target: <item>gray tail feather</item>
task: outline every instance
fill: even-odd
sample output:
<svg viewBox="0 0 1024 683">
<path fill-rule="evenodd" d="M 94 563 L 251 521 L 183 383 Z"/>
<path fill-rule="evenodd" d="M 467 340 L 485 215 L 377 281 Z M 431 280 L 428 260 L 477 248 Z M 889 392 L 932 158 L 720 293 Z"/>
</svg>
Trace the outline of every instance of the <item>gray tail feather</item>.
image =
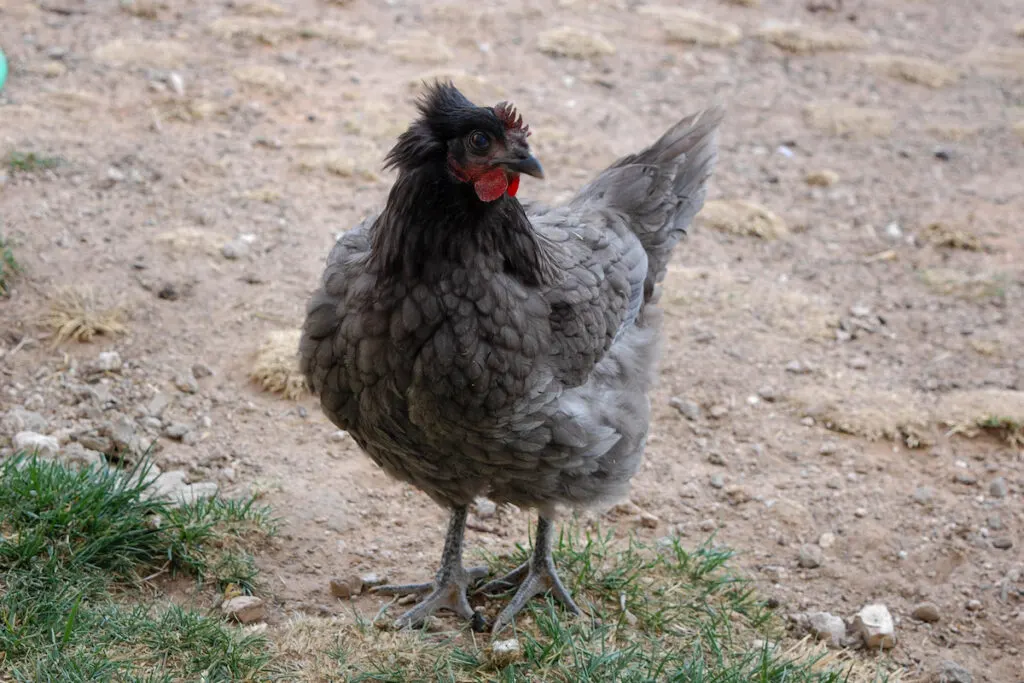
<svg viewBox="0 0 1024 683">
<path fill-rule="evenodd" d="M 645 299 L 650 300 L 654 294 L 655 285 L 663 279 L 672 251 L 704 204 L 707 183 L 717 160 L 717 130 L 725 114 L 724 108 L 717 104 L 679 121 L 656 142 L 641 152 L 621 158 L 578 194 L 573 203 L 598 203 L 625 214 L 648 255 L 648 271 L 645 283 Z"/>
</svg>

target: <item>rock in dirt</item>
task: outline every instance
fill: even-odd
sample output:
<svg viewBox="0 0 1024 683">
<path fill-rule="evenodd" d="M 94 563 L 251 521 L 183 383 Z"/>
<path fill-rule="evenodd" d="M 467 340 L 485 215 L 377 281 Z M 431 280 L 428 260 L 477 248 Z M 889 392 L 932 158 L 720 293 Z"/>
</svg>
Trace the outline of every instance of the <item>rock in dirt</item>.
<svg viewBox="0 0 1024 683">
<path fill-rule="evenodd" d="M 57 438 L 30 431 L 24 431 L 16 434 L 13 439 L 13 446 L 16 451 L 23 451 L 29 454 L 36 454 L 40 457 L 46 459 L 51 459 L 55 457 L 59 450 L 59 443 Z"/>
<path fill-rule="evenodd" d="M 1006 479 L 1002 477 L 998 477 L 989 484 L 989 494 L 994 498 L 1005 498 L 1008 494 L 1008 485 Z"/>
<path fill-rule="evenodd" d="M 121 370 L 123 363 L 119 353 L 114 350 L 109 352 L 103 352 L 98 355 L 95 365 L 96 369 L 105 372 L 117 372 Z"/>
<path fill-rule="evenodd" d="M 174 423 L 167 426 L 164 430 L 164 435 L 171 439 L 181 441 L 190 431 L 189 426 L 181 423 Z"/>
<path fill-rule="evenodd" d="M 824 561 L 824 553 L 819 545 L 806 544 L 801 547 L 799 552 L 798 563 L 801 568 L 812 569 L 820 567 Z"/>
<path fill-rule="evenodd" d="M 207 365 L 203 363 L 194 363 L 191 368 L 192 374 L 195 379 L 199 380 L 214 375 L 213 370 Z"/>
<path fill-rule="evenodd" d="M 853 623 L 853 631 L 860 635 L 866 647 L 870 649 L 889 649 L 895 646 L 896 640 L 893 618 L 884 604 L 871 604 L 864 607 L 855 617 Z"/>
<path fill-rule="evenodd" d="M 349 599 L 359 595 L 363 589 L 363 584 L 362 579 L 358 576 L 353 575 L 348 577 L 331 579 L 329 583 L 330 592 L 334 596 L 340 599 Z"/>
<path fill-rule="evenodd" d="M 492 642 L 488 651 L 489 658 L 491 665 L 497 668 L 503 668 L 521 659 L 522 655 L 522 651 L 519 641 L 514 639 L 500 640 Z"/>
<path fill-rule="evenodd" d="M 921 486 L 916 488 L 913 494 L 914 501 L 921 505 L 927 505 L 933 500 L 935 492 L 933 488 L 925 486 Z"/>
<path fill-rule="evenodd" d="M 827 612 L 816 612 L 808 615 L 808 627 L 811 633 L 819 640 L 827 641 L 830 646 L 835 647 L 841 647 L 846 635 L 846 627 L 843 619 Z"/>
<path fill-rule="evenodd" d="M 939 664 L 931 680 L 935 683 L 972 683 L 973 679 L 972 674 L 966 669 L 955 661 L 947 660 Z"/>
<path fill-rule="evenodd" d="M 701 412 L 699 406 L 696 402 L 678 397 L 672 397 L 669 402 L 671 406 L 675 408 L 687 419 L 691 421 L 699 420 Z"/>
<path fill-rule="evenodd" d="M 1008 550 L 1012 548 L 1014 544 L 1012 539 L 1008 537 L 1002 537 L 993 539 L 992 546 L 997 549 L 1004 550 Z"/>
<path fill-rule="evenodd" d="M 938 623 L 941 619 L 941 613 L 938 607 L 934 603 L 928 602 L 922 602 L 915 606 L 910 615 L 915 619 L 927 623 Z"/>
<path fill-rule="evenodd" d="M 496 504 L 492 501 L 486 498 L 477 498 L 473 504 L 473 513 L 480 519 L 488 519 L 494 517 L 496 513 Z"/>
<path fill-rule="evenodd" d="M 243 624 L 248 624 L 265 620 L 266 612 L 263 599 L 253 596 L 239 596 L 223 602 L 221 606 L 222 613 L 227 617 Z"/>
<path fill-rule="evenodd" d="M 359 577 L 362 584 L 365 588 L 370 588 L 385 584 L 387 581 L 387 576 L 383 574 L 379 574 L 374 572 L 364 574 Z"/>
<path fill-rule="evenodd" d="M 75 442 L 67 444 L 61 453 L 60 460 L 66 465 L 74 469 L 93 467 L 99 467 L 106 464 L 103 454 L 99 452 L 85 448 L 81 443 Z"/>
<path fill-rule="evenodd" d="M 14 407 L 7 412 L 0 423 L 0 432 L 11 435 L 21 432 L 32 432 L 41 433 L 47 430 L 47 421 L 41 414 L 21 407 Z"/>
<path fill-rule="evenodd" d="M 249 246 L 244 240 L 232 240 L 222 246 L 221 251 L 224 258 L 230 260 L 237 260 L 246 256 L 249 250 Z"/>
<path fill-rule="evenodd" d="M 177 376 L 174 381 L 175 387 L 180 391 L 184 393 L 191 394 L 198 392 L 199 388 L 198 384 L 195 378 L 190 374 L 182 374 Z"/>
<path fill-rule="evenodd" d="M 219 488 L 218 484 L 214 482 L 198 482 L 196 483 L 183 486 L 179 491 L 176 497 L 172 502 L 182 505 L 191 505 L 203 500 L 215 497 L 218 492 Z"/>
</svg>

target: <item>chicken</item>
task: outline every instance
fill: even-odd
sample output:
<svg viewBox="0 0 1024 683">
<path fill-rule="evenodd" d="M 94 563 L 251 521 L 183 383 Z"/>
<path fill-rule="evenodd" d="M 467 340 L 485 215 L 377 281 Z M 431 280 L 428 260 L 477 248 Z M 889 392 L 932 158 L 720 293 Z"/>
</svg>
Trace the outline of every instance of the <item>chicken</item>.
<svg viewBox="0 0 1024 683">
<path fill-rule="evenodd" d="M 380 594 L 420 594 L 421 602 L 397 619 L 398 626 L 415 626 L 441 608 L 483 627 L 466 594 L 487 572 L 482 568 L 465 569 L 462 558 L 467 506 L 478 496 L 539 511 L 532 558 L 509 574 L 477 589 L 486 596 L 519 587 L 492 627 L 500 632 L 533 596 L 550 592 L 569 612 L 580 612 L 558 575 L 552 557 L 553 519 L 561 510 L 606 504 L 624 496 L 641 462 L 651 415 L 648 394 L 655 378 L 661 314 L 654 303 L 673 248 L 703 205 L 706 184 L 717 158 L 716 134 L 724 112 L 716 106 L 679 121 L 648 149 L 618 160 L 562 207 L 525 206 L 516 198 L 521 174 L 543 178 L 542 168 L 527 144 L 529 130 L 511 104 L 477 107 L 448 82 L 431 85 L 419 103 L 419 118 L 400 137 L 385 162 L 399 173 L 382 211 L 341 236 L 330 253 L 321 286 L 310 298 L 300 344 L 301 367 L 325 414 L 391 476 L 419 488 L 451 513 L 439 571 L 431 583 L 379 587 Z"/>
</svg>

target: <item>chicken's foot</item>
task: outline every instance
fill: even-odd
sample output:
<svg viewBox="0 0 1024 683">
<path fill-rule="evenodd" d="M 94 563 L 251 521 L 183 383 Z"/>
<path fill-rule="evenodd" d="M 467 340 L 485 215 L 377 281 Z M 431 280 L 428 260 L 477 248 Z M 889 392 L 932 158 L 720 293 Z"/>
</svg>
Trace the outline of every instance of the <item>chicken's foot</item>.
<svg viewBox="0 0 1024 683">
<path fill-rule="evenodd" d="M 572 614 L 580 614 L 580 610 L 566 587 L 562 584 L 555 567 L 551 548 L 553 525 L 549 519 L 539 517 L 534 550 L 531 558 L 505 576 L 490 582 L 478 589 L 477 593 L 492 594 L 505 591 L 519 584 L 519 588 L 508 605 L 500 613 L 493 624 L 492 633 L 498 633 L 511 623 L 516 614 L 520 611 L 532 597 L 550 592 L 552 596 Z"/>
<path fill-rule="evenodd" d="M 441 609 L 451 611 L 461 618 L 471 621 L 474 630 L 481 631 L 485 628 L 483 617 L 472 609 L 467 598 L 467 590 L 471 584 L 485 577 L 488 572 L 486 567 L 463 568 L 462 551 L 467 511 L 466 505 L 453 509 L 450 519 L 440 568 L 433 582 L 420 584 L 403 584 L 383 585 L 370 589 L 375 593 L 386 595 L 425 595 L 419 603 L 396 619 L 395 625 L 398 629 L 422 625 L 426 618 Z"/>
</svg>

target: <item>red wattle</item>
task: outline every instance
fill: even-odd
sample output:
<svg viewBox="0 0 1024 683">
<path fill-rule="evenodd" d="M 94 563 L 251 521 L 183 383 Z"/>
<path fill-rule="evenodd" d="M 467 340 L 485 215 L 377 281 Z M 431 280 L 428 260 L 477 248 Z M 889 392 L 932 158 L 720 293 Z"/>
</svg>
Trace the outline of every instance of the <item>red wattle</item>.
<svg viewBox="0 0 1024 683">
<path fill-rule="evenodd" d="M 501 169 L 493 169 L 482 175 L 474 184 L 474 188 L 480 200 L 487 202 L 491 202 L 496 200 L 504 194 L 509 186 L 509 182 L 505 171 Z"/>
<path fill-rule="evenodd" d="M 508 184 L 507 190 L 507 194 L 511 197 L 515 197 L 519 187 L 520 182 L 520 178 L 518 174 L 517 174 L 512 176 L 512 177 Z"/>
</svg>

